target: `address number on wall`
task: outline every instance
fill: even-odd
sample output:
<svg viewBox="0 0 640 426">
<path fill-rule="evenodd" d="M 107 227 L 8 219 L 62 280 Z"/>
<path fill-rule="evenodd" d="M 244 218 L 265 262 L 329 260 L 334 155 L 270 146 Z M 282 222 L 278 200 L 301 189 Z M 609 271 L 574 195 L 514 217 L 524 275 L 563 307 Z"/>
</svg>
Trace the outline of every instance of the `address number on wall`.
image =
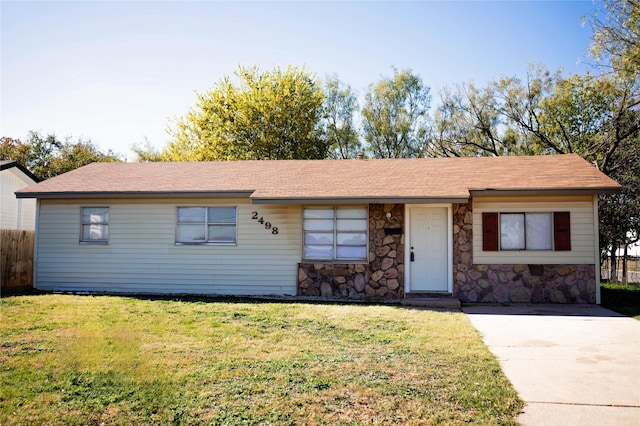
<svg viewBox="0 0 640 426">
<path fill-rule="evenodd" d="M 266 230 L 270 230 L 273 235 L 277 235 L 278 233 L 278 227 L 274 226 L 272 226 L 271 222 L 267 221 L 265 221 L 263 217 L 259 215 L 260 214 L 256 211 L 252 211 L 252 216 L 251 218 L 264 226 Z"/>
</svg>

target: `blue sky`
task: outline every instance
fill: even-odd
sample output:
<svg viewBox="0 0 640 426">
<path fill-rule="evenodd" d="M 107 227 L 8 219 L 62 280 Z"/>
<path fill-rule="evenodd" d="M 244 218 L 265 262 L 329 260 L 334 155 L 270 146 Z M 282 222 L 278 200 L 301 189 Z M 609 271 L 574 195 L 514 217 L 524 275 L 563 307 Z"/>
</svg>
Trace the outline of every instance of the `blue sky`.
<svg viewBox="0 0 640 426">
<path fill-rule="evenodd" d="M 549 1 L 401 2 L 155 2 L 149 1 L 127 2 L 0 2 L 1 66 L 0 70 L 1 134 L 24 140 L 29 130 L 90 139 L 103 149 L 111 148 L 133 160 L 129 147 L 147 137 L 154 146 L 161 148 L 170 139 L 166 131 L 170 118 L 183 115 L 196 102 L 195 92 L 204 92 L 223 76 L 232 74 L 241 65 L 256 65 L 265 70 L 290 65 L 303 66 L 321 78 L 332 73 L 358 91 L 361 99 L 368 85 L 392 73 L 392 67 L 413 69 L 432 90 L 435 104 L 443 86 L 472 81 L 481 85 L 502 75 L 524 77 L 529 63 L 545 63 L 551 71 L 562 67 L 566 73 L 585 72 L 591 31 L 588 25 L 581 26 L 581 18 L 594 8 L 592 1 L 561 2 Z"/>
</svg>

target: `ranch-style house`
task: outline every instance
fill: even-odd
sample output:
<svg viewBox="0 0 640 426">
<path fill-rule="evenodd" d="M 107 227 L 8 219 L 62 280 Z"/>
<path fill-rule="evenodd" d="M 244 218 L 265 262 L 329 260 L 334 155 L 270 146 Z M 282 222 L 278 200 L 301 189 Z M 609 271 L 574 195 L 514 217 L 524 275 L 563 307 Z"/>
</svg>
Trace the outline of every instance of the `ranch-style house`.
<svg viewBox="0 0 640 426">
<path fill-rule="evenodd" d="M 576 154 L 525 157 L 410 159 L 307 160 L 172 163 L 94 163 L 15 192 L 18 199 L 37 198 L 34 286 L 38 290 L 107 293 L 221 295 L 281 295 L 350 298 L 400 299 L 420 295 L 445 295 L 467 303 L 599 303 L 598 194 L 619 191 L 619 185 Z"/>
</svg>

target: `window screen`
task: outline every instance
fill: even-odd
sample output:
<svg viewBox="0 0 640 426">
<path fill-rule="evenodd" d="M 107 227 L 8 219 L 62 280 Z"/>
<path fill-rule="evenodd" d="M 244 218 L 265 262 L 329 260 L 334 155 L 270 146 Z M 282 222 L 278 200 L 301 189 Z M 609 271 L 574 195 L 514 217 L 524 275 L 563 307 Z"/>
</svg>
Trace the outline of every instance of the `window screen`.
<svg viewBox="0 0 640 426">
<path fill-rule="evenodd" d="M 84 207 L 82 210 L 82 216 L 81 235 L 80 242 L 99 243 L 104 243 L 108 242 L 109 224 L 109 207 Z"/>
<path fill-rule="evenodd" d="M 177 243 L 196 244 L 232 244 L 236 243 L 236 207 L 178 207 L 177 217 L 176 238 Z"/>
<path fill-rule="evenodd" d="M 303 216 L 304 244 L 303 254 L 305 259 L 331 260 L 363 260 L 367 258 L 368 227 L 368 209 L 365 205 L 358 207 L 313 207 L 305 208 Z"/>
</svg>

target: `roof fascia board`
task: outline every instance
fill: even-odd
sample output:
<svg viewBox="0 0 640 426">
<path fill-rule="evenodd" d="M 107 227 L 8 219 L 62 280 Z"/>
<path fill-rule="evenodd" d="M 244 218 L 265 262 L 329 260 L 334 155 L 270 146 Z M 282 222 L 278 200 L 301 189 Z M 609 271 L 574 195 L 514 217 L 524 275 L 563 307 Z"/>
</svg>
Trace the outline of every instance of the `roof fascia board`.
<svg viewBox="0 0 640 426">
<path fill-rule="evenodd" d="M 621 188 L 619 187 L 602 187 L 598 188 L 572 188 L 542 189 L 507 189 L 503 190 L 499 189 L 470 189 L 469 191 L 472 196 L 483 195 L 558 195 L 581 194 L 608 194 L 620 192 Z"/>
<path fill-rule="evenodd" d="M 17 198 L 59 199 L 73 199 L 96 198 L 121 198 L 125 199 L 148 198 L 225 198 L 229 197 L 234 198 L 245 198 L 250 196 L 255 191 L 198 191 L 160 192 L 21 192 L 19 191 L 15 193 Z"/>
<path fill-rule="evenodd" d="M 299 204 L 312 205 L 329 204 L 342 205 L 358 203 L 365 204 L 440 204 L 463 203 L 469 202 L 469 197 L 356 197 L 334 198 L 252 198 L 252 204 Z"/>
<path fill-rule="evenodd" d="M 37 183 L 41 182 L 41 179 L 40 179 L 31 172 L 25 167 L 18 162 L 16 161 L 11 161 L 4 164 L 0 165 L 0 170 L 5 170 L 10 169 L 14 167 L 21 171 L 23 173 L 32 180 Z"/>
</svg>

